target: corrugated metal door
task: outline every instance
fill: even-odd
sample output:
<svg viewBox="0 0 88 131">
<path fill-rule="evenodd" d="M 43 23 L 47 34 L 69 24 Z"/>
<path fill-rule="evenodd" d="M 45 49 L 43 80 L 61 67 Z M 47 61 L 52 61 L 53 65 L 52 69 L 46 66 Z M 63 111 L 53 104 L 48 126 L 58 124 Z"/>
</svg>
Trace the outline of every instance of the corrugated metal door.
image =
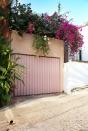
<svg viewBox="0 0 88 131">
<path fill-rule="evenodd" d="M 24 82 L 24 85 L 21 81 L 17 81 L 16 79 L 16 81 L 15 96 L 26 95 L 43 94 L 50 93 L 54 93 L 59 92 L 60 88 L 60 59 L 58 58 L 43 57 L 39 57 L 26 55 L 23 55 L 19 54 L 21 55 L 16 55 L 13 57 L 20 57 L 20 58 L 18 62 L 18 63 L 23 65 L 26 67 L 23 69 L 23 73 L 22 78 Z"/>
</svg>

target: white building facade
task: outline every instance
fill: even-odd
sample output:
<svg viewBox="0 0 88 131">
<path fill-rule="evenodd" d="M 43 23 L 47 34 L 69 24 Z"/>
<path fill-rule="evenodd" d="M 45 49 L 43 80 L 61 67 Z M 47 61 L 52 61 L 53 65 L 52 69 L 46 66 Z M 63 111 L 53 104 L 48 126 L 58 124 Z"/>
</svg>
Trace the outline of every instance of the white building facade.
<svg viewBox="0 0 88 131">
<path fill-rule="evenodd" d="M 88 61 L 88 26 L 86 26 L 82 28 L 82 35 L 84 36 L 83 41 L 84 39 L 84 44 L 82 48 L 82 61 Z"/>
</svg>

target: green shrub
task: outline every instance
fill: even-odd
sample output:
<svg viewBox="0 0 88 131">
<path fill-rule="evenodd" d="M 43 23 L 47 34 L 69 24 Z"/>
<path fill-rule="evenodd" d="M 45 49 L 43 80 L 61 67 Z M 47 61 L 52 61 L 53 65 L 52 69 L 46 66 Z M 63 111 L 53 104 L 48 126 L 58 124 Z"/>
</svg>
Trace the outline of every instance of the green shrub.
<svg viewBox="0 0 88 131">
<path fill-rule="evenodd" d="M 11 41 L 5 40 L 1 35 L 0 38 L 0 106 L 1 106 L 5 105 L 9 103 L 11 99 L 11 94 L 13 91 L 13 90 L 15 83 L 15 79 L 19 79 L 20 81 L 21 77 L 20 79 L 20 75 L 17 71 L 17 68 L 16 68 L 18 65 L 16 61 L 17 61 L 17 58 L 14 62 L 11 58 L 11 55 L 12 51 L 10 45 Z"/>
</svg>

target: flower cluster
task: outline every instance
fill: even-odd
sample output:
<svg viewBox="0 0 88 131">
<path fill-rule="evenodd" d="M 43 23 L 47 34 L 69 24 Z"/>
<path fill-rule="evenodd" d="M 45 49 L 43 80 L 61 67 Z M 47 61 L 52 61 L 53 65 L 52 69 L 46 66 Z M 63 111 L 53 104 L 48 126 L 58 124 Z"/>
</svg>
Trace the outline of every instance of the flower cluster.
<svg viewBox="0 0 88 131">
<path fill-rule="evenodd" d="M 56 32 L 56 35 L 55 36 L 57 39 L 64 40 L 64 42 L 68 43 L 71 50 L 71 53 L 73 53 L 77 52 L 80 47 L 82 47 L 83 43 L 83 37 L 80 32 L 79 29 L 79 27 L 75 25 L 71 24 L 68 22 L 63 22 L 59 27 Z"/>
<path fill-rule="evenodd" d="M 33 33 L 34 29 L 35 31 L 34 25 L 30 22 L 29 21 L 27 32 L 29 33 Z"/>
</svg>

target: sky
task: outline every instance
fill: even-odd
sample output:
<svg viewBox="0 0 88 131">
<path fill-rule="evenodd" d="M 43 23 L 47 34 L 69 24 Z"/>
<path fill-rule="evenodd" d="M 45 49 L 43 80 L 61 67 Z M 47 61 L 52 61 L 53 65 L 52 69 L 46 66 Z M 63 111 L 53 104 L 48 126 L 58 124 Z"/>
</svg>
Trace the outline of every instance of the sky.
<svg viewBox="0 0 88 131">
<path fill-rule="evenodd" d="M 49 13 L 50 15 L 54 12 L 58 10 L 58 8 L 57 8 L 59 1 L 61 4 L 61 14 L 66 13 L 64 12 L 69 12 L 68 17 L 69 19 L 73 19 L 73 23 L 77 25 L 84 25 L 87 21 L 88 23 L 88 0 L 59 0 L 61 1 L 57 0 L 19 0 L 19 2 L 27 4 L 27 3 L 31 3 L 31 7 L 33 11 L 40 14 L 41 13 Z"/>
</svg>

